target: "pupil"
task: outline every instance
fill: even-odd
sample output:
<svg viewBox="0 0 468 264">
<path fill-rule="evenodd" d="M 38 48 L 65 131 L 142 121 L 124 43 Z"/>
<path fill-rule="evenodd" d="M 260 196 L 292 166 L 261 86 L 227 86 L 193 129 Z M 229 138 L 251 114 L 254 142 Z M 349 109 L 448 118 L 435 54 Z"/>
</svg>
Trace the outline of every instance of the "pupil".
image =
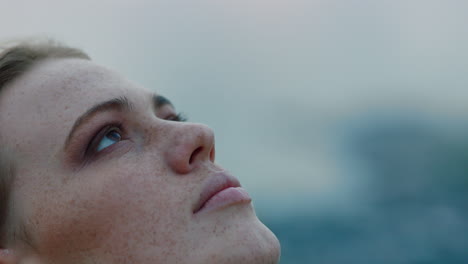
<svg viewBox="0 0 468 264">
<path fill-rule="evenodd" d="M 121 135 L 116 131 L 112 131 L 108 133 L 107 137 L 112 140 L 119 141 L 121 140 Z"/>
</svg>

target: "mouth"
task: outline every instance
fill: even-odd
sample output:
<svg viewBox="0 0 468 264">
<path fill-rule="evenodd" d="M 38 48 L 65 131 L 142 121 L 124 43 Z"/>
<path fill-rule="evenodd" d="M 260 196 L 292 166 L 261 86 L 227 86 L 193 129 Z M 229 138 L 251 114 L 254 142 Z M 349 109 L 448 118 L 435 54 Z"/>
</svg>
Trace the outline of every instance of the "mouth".
<svg viewBox="0 0 468 264">
<path fill-rule="evenodd" d="M 226 173 L 219 173 L 212 176 L 200 193 L 200 197 L 195 205 L 193 210 L 193 214 L 198 214 L 203 212 L 207 212 L 221 209 L 235 204 L 244 203 L 251 203 L 251 198 L 247 191 L 241 187 L 240 182 L 234 177 Z"/>
</svg>

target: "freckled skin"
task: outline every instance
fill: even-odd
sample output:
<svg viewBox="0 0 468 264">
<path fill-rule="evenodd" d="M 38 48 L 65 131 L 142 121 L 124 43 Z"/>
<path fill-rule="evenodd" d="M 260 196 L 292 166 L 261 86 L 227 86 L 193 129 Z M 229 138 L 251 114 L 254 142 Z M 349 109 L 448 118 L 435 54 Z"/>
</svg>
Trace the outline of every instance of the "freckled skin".
<svg viewBox="0 0 468 264">
<path fill-rule="evenodd" d="M 15 208 L 14 220 L 22 220 L 29 231 L 33 248 L 20 244 L 11 246 L 23 263 L 277 263 L 279 256 L 279 244 L 274 234 L 258 220 L 251 204 L 237 204 L 200 215 L 192 215 L 193 206 L 198 200 L 204 184 L 221 168 L 214 161 L 214 137 L 212 129 L 200 124 L 175 122 L 164 120 L 163 113 L 174 111 L 171 106 L 156 113 L 151 105 L 150 92 L 127 80 L 116 73 L 86 60 L 74 59 L 50 59 L 40 63 L 5 89 L 0 96 L 0 123 L 9 125 L 0 127 L 0 143 L 12 149 L 16 160 L 17 172 L 12 195 Z M 107 149 L 113 149 L 85 163 L 68 158 L 87 146 L 87 131 L 109 119 L 119 119 L 125 128 L 124 140 Z M 136 106 L 130 114 L 114 111 L 101 114 L 80 129 L 70 148 L 65 151 L 63 144 L 75 120 L 94 104 L 120 96 L 126 96 Z M 199 146 L 201 151 L 191 156 Z"/>
</svg>

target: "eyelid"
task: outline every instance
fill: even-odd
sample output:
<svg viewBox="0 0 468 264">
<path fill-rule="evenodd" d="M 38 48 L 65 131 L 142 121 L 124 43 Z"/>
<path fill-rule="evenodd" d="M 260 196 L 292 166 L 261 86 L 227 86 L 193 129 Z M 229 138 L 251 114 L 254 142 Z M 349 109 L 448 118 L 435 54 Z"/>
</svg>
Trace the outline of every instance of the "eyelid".
<svg viewBox="0 0 468 264">
<path fill-rule="evenodd" d="M 122 125 L 119 121 L 118 123 L 112 123 L 102 126 L 98 131 L 90 140 L 86 149 L 85 154 L 87 156 L 94 155 L 100 153 L 106 149 L 106 148 L 100 151 L 96 150 L 98 146 L 100 141 L 103 139 L 106 134 L 115 129 L 121 134 L 123 139 L 123 132 Z"/>
<path fill-rule="evenodd" d="M 183 113 L 178 113 L 174 115 L 171 115 L 164 120 L 166 120 L 180 122 L 186 122 L 187 120 L 187 119 Z"/>
<path fill-rule="evenodd" d="M 120 132 L 122 137 L 122 141 L 128 139 L 126 136 L 126 130 L 122 121 L 122 119 L 118 118 L 111 117 L 96 129 L 88 135 L 87 141 L 80 144 L 86 144 L 80 152 L 81 156 L 80 160 L 86 163 L 91 162 L 96 158 L 102 154 L 105 154 L 107 151 L 112 149 L 115 144 L 106 148 L 105 148 L 100 151 L 96 151 L 100 141 L 110 131 L 114 129 Z M 183 113 L 177 113 L 171 112 L 164 120 L 179 122 L 184 122 L 188 120 Z"/>
</svg>

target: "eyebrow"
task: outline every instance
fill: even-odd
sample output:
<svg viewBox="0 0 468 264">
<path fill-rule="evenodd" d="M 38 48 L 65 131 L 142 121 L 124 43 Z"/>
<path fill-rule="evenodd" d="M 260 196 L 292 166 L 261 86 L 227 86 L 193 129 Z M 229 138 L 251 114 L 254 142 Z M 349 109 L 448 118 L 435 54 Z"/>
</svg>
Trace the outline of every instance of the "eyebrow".
<svg viewBox="0 0 468 264">
<path fill-rule="evenodd" d="M 166 98 L 164 96 L 153 94 L 153 104 L 154 104 L 156 109 L 158 109 L 165 105 L 169 105 L 173 106 L 173 104 Z"/>
<path fill-rule="evenodd" d="M 121 96 L 105 101 L 96 104 L 90 108 L 79 117 L 77 118 L 70 131 L 68 135 L 64 145 L 65 149 L 66 149 L 74 135 L 80 126 L 87 122 L 91 119 L 97 114 L 101 112 L 112 111 L 112 110 L 119 111 L 132 111 L 135 107 L 133 103 L 129 101 L 127 97 Z M 152 94 L 152 103 L 156 111 L 160 108 L 165 105 L 169 105 L 173 106 L 171 102 L 166 98 L 160 95 Z"/>
</svg>

